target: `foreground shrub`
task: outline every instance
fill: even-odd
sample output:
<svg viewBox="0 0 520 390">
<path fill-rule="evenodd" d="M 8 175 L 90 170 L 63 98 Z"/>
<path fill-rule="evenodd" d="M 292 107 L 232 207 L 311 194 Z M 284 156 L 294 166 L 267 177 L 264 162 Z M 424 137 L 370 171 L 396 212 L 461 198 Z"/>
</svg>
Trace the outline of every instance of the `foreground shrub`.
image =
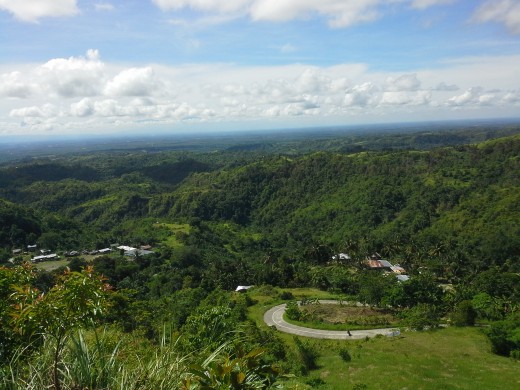
<svg viewBox="0 0 520 390">
<path fill-rule="evenodd" d="M 299 359 L 302 366 L 302 374 L 306 375 L 310 370 L 317 369 L 318 367 L 317 363 L 317 359 L 319 356 L 316 350 L 307 342 L 303 342 L 298 338 L 294 336 L 294 341 L 296 346 Z"/>
<path fill-rule="evenodd" d="M 404 325 L 413 330 L 422 330 L 434 328 L 438 327 L 440 323 L 440 316 L 436 307 L 436 306 L 428 304 L 421 304 L 404 310 L 401 315 L 402 316 Z"/>
<path fill-rule="evenodd" d="M 507 356 L 512 356 L 513 351 L 520 350 L 520 312 L 517 312 L 508 316 L 504 320 L 493 323 L 486 331 L 487 336 L 491 342 L 493 352 L 500 355 Z"/>
<path fill-rule="evenodd" d="M 266 349 L 258 348 L 246 353 L 239 348 L 233 355 L 220 353 L 227 345 L 222 345 L 200 365 L 192 365 L 189 370 L 189 375 L 183 382 L 183 389 L 265 389 L 275 382 L 279 372 L 275 366 L 263 363 L 260 358 Z"/>
</svg>

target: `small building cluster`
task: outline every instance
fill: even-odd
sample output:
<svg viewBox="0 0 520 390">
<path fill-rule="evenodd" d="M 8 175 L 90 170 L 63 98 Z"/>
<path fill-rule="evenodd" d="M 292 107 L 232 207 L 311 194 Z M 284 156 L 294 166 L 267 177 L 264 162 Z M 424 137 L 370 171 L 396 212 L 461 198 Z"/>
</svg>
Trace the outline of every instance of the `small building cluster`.
<svg viewBox="0 0 520 390">
<path fill-rule="evenodd" d="M 393 265 L 388 261 L 383 259 L 378 253 L 374 253 L 365 260 L 365 263 L 369 269 L 376 270 L 380 270 L 384 272 L 394 274 L 399 281 L 404 281 L 409 280 L 410 276 L 406 275 L 406 271 L 403 267 L 398 264 Z"/>
<path fill-rule="evenodd" d="M 36 263 L 44 261 L 57 260 L 60 258 L 57 254 L 53 253 L 49 254 L 42 255 L 36 256 L 34 256 L 31 260 L 32 263 Z"/>
<path fill-rule="evenodd" d="M 132 257 L 146 256 L 154 253 L 150 245 L 143 245 L 138 248 L 124 245 L 112 244 L 111 247 L 104 248 L 96 250 L 84 250 L 80 251 L 74 250 L 63 252 L 63 256 L 68 257 L 76 257 L 82 255 L 101 255 L 108 254 L 116 250 L 121 251 L 125 256 Z M 43 249 L 38 250 L 37 244 L 27 245 L 27 250 L 25 251 L 20 248 L 12 249 L 12 256 L 20 256 L 24 254 L 31 254 L 31 263 L 37 263 L 45 261 L 59 260 L 60 256 L 56 253 L 51 253 L 51 250 Z M 13 262 L 14 258 L 8 260 Z"/>
<path fill-rule="evenodd" d="M 150 250 L 152 246 L 146 245 L 140 246 L 140 248 L 136 248 L 124 245 L 121 245 L 116 248 L 122 251 L 123 251 L 125 256 L 131 257 L 146 256 L 152 254 L 154 254 L 154 252 Z"/>
</svg>

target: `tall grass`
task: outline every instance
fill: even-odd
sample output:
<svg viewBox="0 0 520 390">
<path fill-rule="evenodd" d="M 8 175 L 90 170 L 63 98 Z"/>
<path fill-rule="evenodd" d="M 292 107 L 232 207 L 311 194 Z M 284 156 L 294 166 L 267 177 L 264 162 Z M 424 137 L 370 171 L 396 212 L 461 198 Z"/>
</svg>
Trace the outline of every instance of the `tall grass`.
<svg viewBox="0 0 520 390">
<path fill-rule="evenodd" d="M 72 336 L 63 351 L 59 366 L 62 390 L 96 389 L 101 390 L 161 390 L 181 388 L 183 376 L 187 371 L 187 357 L 179 352 L 176 342 L 170 342 L 164 335 L 157 346 L 137 347 L 132 343 L 123 341 L 124 336 L 119 332 L 108 329 L 97 331 L 80 331 Z M 4 365 L 0 373 L 0 390 L 34 390 L 51 389 L 53 385 L 52 372 L 54 345 L 52 339 L 47 339 L 38 354 L 25 358 L 25 349 L 20 349 L 10 362 Z"/>
</svg>

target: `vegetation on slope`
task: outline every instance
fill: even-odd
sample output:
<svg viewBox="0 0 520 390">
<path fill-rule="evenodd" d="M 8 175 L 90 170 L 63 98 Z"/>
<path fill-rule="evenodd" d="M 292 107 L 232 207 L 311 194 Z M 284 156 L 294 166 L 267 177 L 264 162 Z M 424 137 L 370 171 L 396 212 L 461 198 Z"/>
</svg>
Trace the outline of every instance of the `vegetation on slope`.
<svg viewBox="0 0 520 390">
<path fill-rule="evenodd" d="M 517 358 L 520 350 L 518 312 L 520 297 L 519 175 L 520 137 L 514 135 L 470 145 L 429 149 L 439 138 L 418 134 L 392 138 L 374 137 L 348 149 L 349 141 L 314 140 L 310 142 L 235 148 L 215 153 L 162 152 L 158 153 L 124 152 L 37 159 L 0 167 L 0 295 L 0 344 L 3 356 L 3 384 L 36 388 L 56 384 L 71 388 L 112 388 L 137 383 L 143 388 L 161 388 L 169 374 L 152 367 L 169 367 L 174 387 L 202 387 L 234 382 L 238 388 L 269 388 L 279 373 L 297 376 L 284 384 L 337 387 L 341 378 L 328 378 L 327 369 L 345 363 L 338 353 L 349 347 L 353 370 L 368 375 L 369 371 L 352 347 L 338 342 L 331 350 L 323 350 L 312 343 L 282 336 L 264 327 L 259 319 L 266 305 L 292 299 L 298 290 L 282 292 L 267 286 L 243 295 L 231 293 L 239 285 L 272 285 L 284 288 L 318 288 L 321 294 L 357 300 L 372 306 L 393 307 L 407 328 L 432 328 L 443 322 L 462 327 L 485 322 L 490 346 L 471 329 L 468 337 L 479 345 L 472 364 L 480 359 L 504 372 L 505 379 L 514 363 L 487 352 Z M 72 332 L 67 325 L 44 322 L 44 315 L 29 316 L 36 308 L 65 307 L 66 297 L 60 289 L 69 275 L 62 267 L 50 272 L 20 266 L 33 255 L 24 253 L 31 244 L 60 253 L 105 248 L 115 243 L 135 246 L 152 245 L 154 254 L 130 258 L 117 250 L 105 255 L 82 255 L 67 262 L 71 271 L 105 277 L 110 289 L 100 322 L 87 323 L 88 309 L 76 323 L 82 332 Z M 405 268 L 411 280 L 400 282 L 390 275 L 367 269 L 364 258 L 376 252 Z M 417 364 L 415 372 L 431 372 L 431 382 L 464 388 L 463 383 L 440 373 L 443 366 L 460 364 L 456 353 L 449 350 L 455 360 Z M 409 372 L 402 371 L 401 379 L 412 386 L 429 387 Z M 380 383 L 349 374 L 349 383 L 380 387 Z M 415 137 L 418 147 L 414 151 L 396 144 Z M 419 335 L 405 334 L 404 340 L 417 339 L 426 348 L 429 343 Z M 461 366 L 456 376 L 473 375 L 470 369 Z M 375 341 L 374 357 L 387 342 Z M 462 334 L 455 330 L 442 331 L 448 337 Z M 417 355 L 403 365 L 421 361 Z M 453 142 L 469 136 L 463 132 Z M 339 253 L 348 253 L 350 258 L 339 258 Z"/>
</svg>

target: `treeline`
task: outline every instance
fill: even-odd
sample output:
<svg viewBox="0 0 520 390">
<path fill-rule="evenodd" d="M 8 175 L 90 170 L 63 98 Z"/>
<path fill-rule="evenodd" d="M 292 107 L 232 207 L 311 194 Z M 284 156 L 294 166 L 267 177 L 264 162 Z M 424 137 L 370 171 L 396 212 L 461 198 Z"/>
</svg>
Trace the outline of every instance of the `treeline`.
<svg viewBox="0 0 520 390">
<path fill-rule="evenodd" d="M 259 155 L 243 159 L 234 153 L 213 155 L 137 154 L 82 156 L 51 163 L 41 161 L 6 167 L 0 172 L 3 182 L 0 193 L 4 200 L 0 211 L 2 220 L 1 245 L 5 250 L 38 242 L 45 247 L 68 250 L 84 246 L 104 247 L 109 243 L 139 237 L 140 241 L 160 242 L 156 229 L 145 229 L 139 221 L 146 217 L 201 226 L 201 248 L 206 245 L 205 240 L 224 242 L 234 248 L 227 253 L 249 258 L 265 252 L 276 256 L 296 257 L 316 246 L 326 246 L 331 253 L 347 250 L 350 243 L 364 243 L 366 252 L 377 251 L 399 258 L 415 267 L 427 265 L 449 278 L 507 263 L 515 271 L 518 263 L 520 199 L 519 176 L 520 138 L 513 136 L 478 144 L 420 151 L 341 153 L 316 152 L 298 157 Z M 56 165 L 63 167 L 55 172 Z"/>
</svg>

